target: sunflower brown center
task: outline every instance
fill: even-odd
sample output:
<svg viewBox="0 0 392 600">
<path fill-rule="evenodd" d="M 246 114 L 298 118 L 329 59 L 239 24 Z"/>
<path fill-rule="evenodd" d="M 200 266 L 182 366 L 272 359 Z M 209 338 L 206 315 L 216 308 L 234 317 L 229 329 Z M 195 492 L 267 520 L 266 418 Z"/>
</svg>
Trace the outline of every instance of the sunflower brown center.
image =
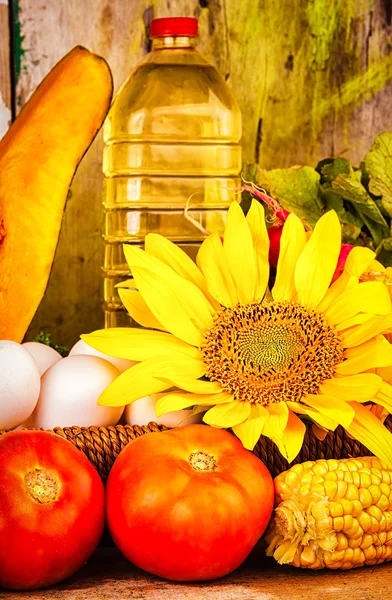
<svg viewBox="0 0 392 600">
<path fill-rule="evenodd" d="M 201 348 L 203 358 L 208 368 L 206 374 L 209 379 L 220 383 L 223 389 L 234 395 L 235 399 L 258 403 L 264 405 L 281 401 L 299 401 L 304 394 L 317 393 L 321 383 L 334 375 L 336 366 L 343 360 L 343 348 L 335 329 L 327 324 L 322 314 L 293 303 L 272 302 L 237 306 L 225 309 L 216 315 L 213 327 L 207 332 L 205 344 Z"/>
</svg>

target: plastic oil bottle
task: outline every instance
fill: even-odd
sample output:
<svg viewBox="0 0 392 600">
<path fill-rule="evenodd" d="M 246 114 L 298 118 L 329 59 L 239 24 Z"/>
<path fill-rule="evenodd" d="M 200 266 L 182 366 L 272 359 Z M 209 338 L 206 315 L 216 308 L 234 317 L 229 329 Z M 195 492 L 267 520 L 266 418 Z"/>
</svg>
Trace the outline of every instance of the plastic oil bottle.
<svg viewBox="0 0 392 600">
<path fill-rule="evenodd" d="M 125 243 L 143 247 L 145 235 L 150 232 L 159 233 L 176 243 L 193 258 L 205 236 L 203 231 L 223 233 L 228 206 L 239 194 L 241 163 L 241 114 L 237 103 L 229 87 L 213 66 L 208 63 L 195 48 L 198 24 L 194 18 L 161 18 L 152 21 L 150 31 L 153 49 L 123 84 L 115 97 L 104 127 L 104 186 L 103 199 L 105 216 L 104 235 L 105 252 L 104 275 L 105 327 L 126 326 L 132 324 L 120 301 L 115 285 L 131 276 L 121 247 Z"/>
</svg>

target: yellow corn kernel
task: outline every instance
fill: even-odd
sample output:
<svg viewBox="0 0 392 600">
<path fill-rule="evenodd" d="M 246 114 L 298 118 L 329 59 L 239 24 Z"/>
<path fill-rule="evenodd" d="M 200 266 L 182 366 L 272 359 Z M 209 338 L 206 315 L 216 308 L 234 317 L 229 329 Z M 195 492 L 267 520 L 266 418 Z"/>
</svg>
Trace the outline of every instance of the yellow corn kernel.
<svg viewBox="0 0 392 600">
<path fill-rule="evenodd" d="M 352 513 L 353 517 L 358 518 L 362 512 L 363 508 L 362 505 L 359 500 L 353 500 L 352 502 L 353 510 L 352 508 Z"/>
<path fill-rule="evenodd" d="M 361 534 L 356 537 L 355 538 L 350 536 L 348 539 L 348 543 L 349 547 L 354 548 L 358 548 L 361 546 L 362 542 L 363 535 Z"/>
<path fill-rule="evenodd" d="M 302 551 L 301 556 L 301 565 L 307 566 L 311 564 L 314 564 L 316 560 L 316 555 L 314 550 L 309 546 L 305 546 Z"/>
<path fill-rule="evenodd" d="M 348 500 L 353 500 L 351 501 L 358 500 L 359 496 L 358 487 L 353 483 L 349 483 L 348 486 L 345 498 Z"/>
<path fill-rule="evenodd" d="M 291 468 L 275 480 L 279 509 L 284 518 L 273 520 L 266 537 L 270 544 L 267 553 L 272 555 L 284 544 L 278 555 L 280 562 L 289 562 L 297 567 L 316 569 L 324 567 L 332 569 L 348 569 L 365 565 L 378 564 L 392 559 L 392 470 L 386 469 L 376 457 L 362 457 L 358 459 L 352 459 L 309 461 L 302 464 L 302 471 L 297 466 L 294 472 Z"/>
<path fill-rule="evenodd" d="M 344 510 L 342 504 L 339 502 L 329 502 L 328 504 L 328 508 L 330 516 L 334 518 L 336 517 L 340 517 L 344 515 Z"/>
<path fill-rule="evenodd" d="M 388 510 L 389 506 L 389 501 L 388 497 L 383 494 L 382 494 L 376 505 L 383 513 Z"/>
<path fill-rule="evenodd" d="M 352 515 L 353 507 L 353 506 L 352 502 L 344 498 L 342 498 L 339 502 L 341 505 L 342 506 L 344 515 Z"/>
<path fill-rule="evenodd" d="M 344 526 L 344 517 L 335 517 L 337 518 L 333 518 L 333 530 L 337 532 L 342 530 Z"/>
<path fill-rule="evenodd" d="M 338 486 L 337 492 L 335 498 L 336 499 L 344 498 L 346 494 L 348 488 L 348 484 L 344 481 L 343 480 L 341 481 L 338 480 L 337 484 Z"/>
<path fill-rule="evenodd" d="M 370 475 L 368 471 L 364 470 L 363 469 L 360 473 L 360 482 L 361 488 L 368 488 L 372 483 Z"/>
<path fill-rule="evenodd" d="M 345 531 L 350 529 L 353 527 L 354 523 L 354 519 L 351 514 L 346 514 L 343 516 L 343 520 L 344 524 L 343 528 Z"/>
<path fill-rule="evenodd" d="M 344 550 L 349 547 L 349 542 L 347 537 L 344 533 L 340 532 L 338 532 L 336 538 L 337 536 L 337 542 L 336 551 Z"/>
<path fill-rule="evenodd" d="M 318 475 L 322 476 L 323 478 L 324 479 L 329 470 L 328 471 L 328 466 L 325 461 L 321 460 L 315 463 L 313 468 L 313 472 Z"/>
<path fill-rule="evenodd" d="M 368 489 L 372 497 L 373 504 L 377 504 L 382 494 L 381 490 L 379 486 L 379 485 L 372 484 Z"/>
<path fill-rule="evenodd" d="M 286 479 L 286 483 L 289 487 L 290 489 L 294 490 L 300 483 L 300 477 L 298 472 L 296 471 L 290 471 Z"/>
<path fill-rule="evenodd" d="M 319 483 L 314 485 L 313 482 L 310 486 L 312 493 L 317 494 L 323 496 L 325 495 L 325 487 L 324 483 Z"/>
<path fill-rule="evenodd" d="M 362 538 L 362 542 L 360 546 L 362 550 L 366 550 L 367 549 L 373 545 L 373 536 L 370 534 L 364 534 Z"/>
<path fill-rule="evenodd" d="M 384 531 L 377 534 L 377 538 L 378 542 L 379 545 L 384 547 L 385 544 L 387 540 L 387 532 Z M 376 543 L 375 541 L 375 545 L 377 545 Z"/>
<path fill-rule="evenodd" d="M 308 496 L 310 492 L 310 484 L 308 483 L 306 484 L 301 486 L 299 490 L 299 494 L 304 497 Z"/>
<path fill-rule="evenodd" d="M 381 523 L 382 517 L 383 519 L 383 514 L 380 509 L 376 506 L 374 505 L 370 505 L 366 510 L 367 514 L 368 514 L 375 519 L 376 519 L 377 523 Z"/>
<path fill-rule="evenodd" d="M 353 480 L 352 482 L 355 486 L 357 490 L 360 486 L 360 476 L 358 472 L 359 471 L 353 471 L 351 472 Z"/>
<path fill-rule="evenodd" d="M 364 532 L 368 532 L 371 529 L 372 525 L 372 521 L 370 516 L 364 511 L 359 515 L 358 520 L 360 525 L 364 531 Z"/>
<path fill-rule="evenodd" d="M 344 481 L 348 484 L 353 483 L 353 476 L 351 471 L 347 471 L 345 472 L 344 473 Z"/>
<path fill-rule="evenodd" d="M 337 483 L 336 481 L 326 480 L 325 482 L 324 480 L 324 485 L 325 493 L 330 500 L 334 500 L 338 488 Z"/>
<path fill-rule="evenodd" d="M 365 509 L 371 506 L 372 502 L 372 498 L 371 494 L 368 489 L 361 487 L 359 490 L 359 500 L 361 503 L 364 509 Z"/>
<path fill-rule="evenodd" d="M 365 549 L 363 549 L 366 561 L 367 560 L 371 560 L 377 558 L 376 549 L 374 546 L 375 545 L 372 545 Z"/>
<path fill-rule="evenodd" d="M 362 528 L 359 525 L 358 521 L 356 520 L 355 519 L 352 526 L 348 528 L 344 528 L 344 533 L 350 538 L 362 538 L 363 532 Z"/>
</svg>

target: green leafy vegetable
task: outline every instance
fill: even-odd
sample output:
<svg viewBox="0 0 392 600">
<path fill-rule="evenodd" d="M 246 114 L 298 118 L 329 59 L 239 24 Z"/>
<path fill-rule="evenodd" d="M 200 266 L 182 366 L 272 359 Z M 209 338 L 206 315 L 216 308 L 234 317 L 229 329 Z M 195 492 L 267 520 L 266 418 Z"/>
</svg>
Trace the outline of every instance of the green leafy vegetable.
<svg viewBox="0 0 392 600">
<path fill-rule="evenodd" d="M 381 197 L 381 201 L 384 208 L 390 217 L 392 217 L 392 133 L 384 133 L 377 137 L 371 149 L 367 154 L 364 161 L 365 167 L 369 180 L 368 187 L 370 192 L 376 196 Z"/>
<path fill-rule="evenodd" d="M 34 342 L 37 342 L 42 343 L 51 347 L 57 351 L 63 357 L 67 356 L 69 353 L 69 349 L 63 346 L 57 344 L 51 341 L 51 334 L 46 332 L 41 332 L 34 338 Z"/>
<path fill-rule="evenodd" d="M 244 180 L 251 182 L 263 189 L 287 211 L 296 213 L 304 222 L 313 227 L 322 214 L 332 209 L 336 211 L 342 224 L 343 243 L 366 246 L 376 251 L 378 259 L 386 266 L 392 266 L 392 232 L 391 228 L 392 212 L 392 133 L 385 132 L 377 137 L 372 147 L 358 168 L 352 166 L 345 157 L 327 158 L 319 162 L 315 168 L 307 166 L 284 169 L 265 170 L 255 165 L 247 165 L 244 172 Z M 251 202 L 246 195 L 246 205 Z"/>
<path fill-rule="evenodd" d="M 306 221 L 309 225 L 314 226 L 322 214 L 323 205 L 320 196 L 320 176 L 313 168 L 306 166 L 301 167 L 294 167 L 287 169 L 266 170 L 262 169 L 257 169 L 257 185 L 266 190 L 269 195 L 278 200 L 282 207 L 289 212 L 293 212 Z"/>
</svg>

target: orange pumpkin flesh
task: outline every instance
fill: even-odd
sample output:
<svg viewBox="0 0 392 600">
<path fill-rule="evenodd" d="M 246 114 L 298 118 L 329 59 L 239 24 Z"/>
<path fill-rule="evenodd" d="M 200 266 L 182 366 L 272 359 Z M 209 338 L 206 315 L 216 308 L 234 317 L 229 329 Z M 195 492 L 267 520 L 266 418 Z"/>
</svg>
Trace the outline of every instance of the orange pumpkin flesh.
<svg viewBox="0 0 392 600">
<path fill-rule="evenodd" d="M 60 61 L 45 78 L 28 101 L 0 143 L 0 338 L 21 342 L 45 292 L 59 236 L 62 218 L 69 187 L 78 164 L 101 127 L 110 105 L 113 89 L 112 77 L 107 63 L 101 58 L 78 45 Z"/>
</svg>

